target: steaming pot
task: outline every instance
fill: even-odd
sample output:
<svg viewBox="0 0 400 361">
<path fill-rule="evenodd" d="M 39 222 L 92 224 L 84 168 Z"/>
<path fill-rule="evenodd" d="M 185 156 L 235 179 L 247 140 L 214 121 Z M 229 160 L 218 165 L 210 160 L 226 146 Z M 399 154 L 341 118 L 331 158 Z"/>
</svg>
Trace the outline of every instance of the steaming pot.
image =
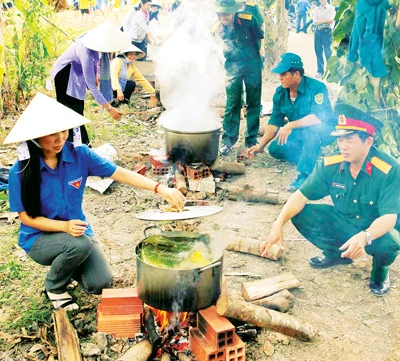
<svg viewBox="0 0 400 361">
<path fill-rule="evenodd" d="M 218 156 L 220 136 L 222 132 L 220 127 L 216 129 L 207 131 L 200 131 L 194 132 L 173 130 L 163 127 L 164 129 L 166 152 L 169 158 L 174 162 L 179 161 L 184 164 L 197 163 L 211 163 L 215 161 Z"/>
<path fill-rule="evenodd" d="M 137 271 L 137 287 L 138 297 L 146 304 L 158 309 L 173 312 L 184 312 L 195 311 L 206 308 L 216 303 L 221 292 L 223 259 L 223 253 L 209 264 L 203 267 L 183 270 L 177 269 L 167 269 L 154 266 L 143 261 L 140 257 L 140 250 L 144 241 L 149 238 L 146 234 L 147 229 L 155 227 L 151 226 L 144 229 L 145 237 L 135 248 Z M 190 235 L 197 235 L 193 232 L 162 232 L 161 235 L 168 235 L 178 237 L 184 237 Z"/>
</svg>

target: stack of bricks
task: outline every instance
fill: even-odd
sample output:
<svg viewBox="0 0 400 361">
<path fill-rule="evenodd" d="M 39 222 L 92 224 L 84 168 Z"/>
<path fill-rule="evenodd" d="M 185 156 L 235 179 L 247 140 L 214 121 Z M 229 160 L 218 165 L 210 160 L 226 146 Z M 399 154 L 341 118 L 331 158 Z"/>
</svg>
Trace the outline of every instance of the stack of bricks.
<svg viewBox="0 0 400 361">
<path fill-rule="evenodd" d="M 124 337 L 133 338 L 136 334 L 141 332 L 141 319 L 143 311 L 143 302 L 138 297 L 136 288 L 132 288 L 128 289 L 103 289 L 101 301 L 98 306 L 97 312 L 98 330 L 100 332 L 104 332 L 108 334 L 112 334 L 117 337 Z"/>
<path fill-rule="evenodd" d="M 168 174 L 171 170 L 171 164 L 167 157 L 166 153 L 158 150 L 154 150 L 156 151 L 150 152 L 149 159 L 152 165 L 152 174 L 155 175 L 163 175 Z"/>
<path fill-rule="evenodd" d="M 192 352 L 199 361 L 245 361 L 245 343 L 237 336 L 234 325 L 227 319 L 218 315 L 214 305 L 204 310 L 199 311 L 197 315 L 197 327 L 190 330 L 189 344 Z"/>
</svg>

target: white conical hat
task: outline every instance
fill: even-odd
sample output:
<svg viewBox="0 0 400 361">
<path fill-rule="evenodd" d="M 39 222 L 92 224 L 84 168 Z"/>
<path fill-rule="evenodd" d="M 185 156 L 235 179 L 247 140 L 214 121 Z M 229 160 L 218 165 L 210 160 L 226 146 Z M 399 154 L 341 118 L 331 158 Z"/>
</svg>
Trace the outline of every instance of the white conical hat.
<svg viewBox="0 0 400 361">
<path fill-rule="evenodd" d="M 17 143 L 38 138 L 55 133 L 76 127 L 91 122 L 81 115 L 59 103 L 55 100 L 39 92 L 32 100 L 28 106 L 19 118 L 5 140 L 3 144 Z"/>
<path fill-rule="evenodd" d="M 114 24 L 107 20 L 101 24 L 90 30 L 80 38 L 83 44 L 88 48 L 95 51 L 108 53 L 113 52 L 117 52 L 128 47 L 131 43 L 130 39 Z"/>
<path fill-rule="evenodd" d="M 141 59 L 142 58 L 146 55 L 142 50 L 135 46 L 136 45 L 131 44 L 128 48 L 122 50 L 117 54 L 119 55 L 126 54 L 124 53 L 134 52 L 138 53 L 137 59 Z"/>
</svg>

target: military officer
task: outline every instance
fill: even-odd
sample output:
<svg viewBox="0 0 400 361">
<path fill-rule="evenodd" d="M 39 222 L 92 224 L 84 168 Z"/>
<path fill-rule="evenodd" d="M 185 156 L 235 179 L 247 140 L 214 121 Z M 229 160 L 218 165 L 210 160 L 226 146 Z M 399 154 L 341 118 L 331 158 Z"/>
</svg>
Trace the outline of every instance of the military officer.
<svg viewBox="0 0 400 361">
<path fill-rule="evenodd" d="M 222 39 L 224 43 L 225 68 L 227 75 L 227 83 L 226 88 L 227 98 L 225 114 L 223 122 L 223 126 L 224 132 L 222 138 L 222 145 L 220 149 L 221 154 L 225 155 L 229 153 L 233 145 L 237 142 L 239 133 L 241 104 L 242 84 L 244 82 L 246 90 L 246 94 L 247 110 L 246 114 L 247 120 L 247 128 L 245 140 L 245 146 L 250 147 L 257 143 L 257 136 L 259 128 L 259 116 L 261 108 L 261 99 L 262 81 L 261 77 L 262 67 L 262 62 L 260 52 L 260 41 L 265 36 L 258 22 L 252 13 L 245 11 L 239 11 L 243 3 L 238 0 L 216 0 L 216 11 L 220 24 L 216 31 Z"/>
<path fill-rule="evenodd" d="M 300 189 L 291 196 L 283 208 L 261 248 L 261 255 L 265 256 L 272 245 L 278 243 L 283 249 L 283 238 L 282 227 L 290 219 L 299 232 L 308 240 L 323 251 L 322 255 L 311 259 L 309 263 L 312 268 L 327 268 L 339 264 L 348 264 L 359 257 L 365 252 L 373 257 L 371 277 L 369 286 L 372 293 L 377 296 L 382 296 L 390 290 L 389 267 L 396 259 L 400 246 L 400 224 L 397 220 L 399 212 L 400 180 L 400 166 L 397 160 L 373 146 L 373 135 L 382 125 L 378 120 L 356 108 L 343 104 L 336 105 L 335 111 L 340 114 L 338 124 L 332 135 L 337 137 L 340 153 L 326 157 L 318 164 L 313 172 Z M 334 205 L 322 204 L 308 204 L 309 200 L 318 200 L 329 194 Z"/>
<path fill-rule="evenodd" d="M 259 144 L 248 149 L 247 156 L 252 159 L 254 154 L 262 151 L 271 142 L 268 148 L 269 154 L 278 159 L 283 159 L 297 164 L 298 177 L 286 188 L 290 192 L 294 192 L 302 185 L 312 171 L 321 152 L 321 148 L 333 142 L 334 138 L 330 134 L 334 129 L 336 121 L 329 99 L 327 89 L 324 83 L 304 75 L 303 62 L 298 54 L 286 53 L 281 56 L 279 64 L 271 71 L 278 74 L 281 84 L 277 89 L 273 97 L 273 110 L 264 134 Z"/>
</svg>

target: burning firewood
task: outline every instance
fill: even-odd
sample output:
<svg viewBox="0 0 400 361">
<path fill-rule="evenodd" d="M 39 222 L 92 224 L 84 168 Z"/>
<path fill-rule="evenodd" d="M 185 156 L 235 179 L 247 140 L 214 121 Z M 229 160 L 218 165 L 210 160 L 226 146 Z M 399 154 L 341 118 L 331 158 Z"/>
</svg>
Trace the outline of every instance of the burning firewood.
<svg viewBox="0 0 400 361">
<path fill-rule="evenodd" d="M 249 238 L 241 237 L 234 237 L 228 245 L 226 249 L 244 253 L 252 254 L 255 255 L 260 256 L 261 252 L 261 246 L 262 242 L 258 240 Z M 270 249 L 266 257 L 273 260 L 277 260 L 281 257 L 282 253 L 282 249 L 278 245 L 274 244 Z"/>
<path fill-rule="evenodd" d="M 268 309 L 228 296 L 221 296 L 218 300 L 216 305 L 217 313 L 222 316 L 242 321 L 260 327 L 266 328 L 298 339 L 304 341 L 311 341 L 317 334 L 316 328 L 304 322 L 300 321 L 292 316 Z"/>
<path fill-rule="evenodd" d="M 185 177 L 179 169 L 178 168 L 175 172 L 175 188 L 176 188 L 184 195 L 186 195 L 188 191 L 187 190 L 186 181 Z"/>
<path fill-rule="evenodd" d="M 148 333 L 149 339 L 152 345 L 153 349 L 153 353 L 160 347 L 162 342 L 162 338 L 160 334 L 157 331 L 154 314 L 152 310 L 151 309 L 146 307 L 144 311 L 144 322 L 146 329 Z"/>
<path fill-rule="evenodd" d="M 147 339 L 145 339 L 129 348 L 122 356 L 117 359 L 117 361 L 148 361 L 152 353 L 152 346 L 151 342 Z"/>
</svg>

